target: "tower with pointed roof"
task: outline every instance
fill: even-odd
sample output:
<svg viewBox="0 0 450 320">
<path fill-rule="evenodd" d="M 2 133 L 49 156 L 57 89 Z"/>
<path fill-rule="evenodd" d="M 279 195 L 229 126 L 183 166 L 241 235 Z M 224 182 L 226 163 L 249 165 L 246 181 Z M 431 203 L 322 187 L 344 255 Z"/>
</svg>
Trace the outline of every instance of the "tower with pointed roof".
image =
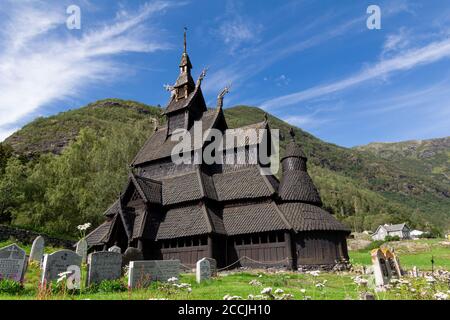
<svg viewBox="0 0 450 320">
<path fill-rule="evenodd" d="M 198 120 L 207 109 L 201 89 L 201 80 L 195 83 L 192 77 L 191 71 L 193 67 L 187 52 L 187 47 L 186 30 L 185 28 L 184 37 L 184 48 L 179 67 L 180 73 L 172 89 L 174 91 L 165 113 L 168 119 L 168 130 L 167 134 L 169 135 L 177 129 L 184 129 L 188 130 L 195 120 Z M 201 76 L 204 77 L 203 72 Z"/>
<path fill-rule="evenodd" d="M 186 30 L 179 74 L 165 111 L 166 123 L 153 132 L 132 161 L 128 181 L 118 199 L 105 213 L 105 222 L 87 236 L 87 240 L 92 250 L 102 250 L 116 244 L 124 251 L 130 247 L 141 249 L 145 259 L 153 260 L 178 259 L 185 265 L 193 265 L 204 256 L 216 259 L 219 267 L 233 266 L 262 267 L 277 266 L 291 269 L 302 268 L 333 268 L 340 260 L 348 260 L 346 240 L 349 230 L 324 209 L 318 192 L 307 172 L 307 160 L 291 129 L 291 140 L 281 161 L 282 169 L 281 182 L 275 175 L 263 175 L 263 165 L 252 150 L 257 150 L 262 143 L 271 143 L 269 139 L 243 139 L 242 144 L 227 150 L 220 150 L 223 161 L 215 164 L 175 163 L 171 160 L 172 150 L 177 143 L 170 138 L 176 129 L 185 129 L 193 136 L 195 120 L 201 122 L 202 136 L 211 128 L 223 132 L 223 140 L 234 139 L 234 133 L 229 130 L 223 110 L 223 100 L 229 86 L 219 93 L 216 107 L 207 109 L 201 88 L 207 70 L 203 71 L 195 83 L 192 77 L 192 65 L 187 51 Z M 261 121 L 238 129 L 267 130 L 265 136 L 270 138 L 269 118 L 266 113 Z M 193 157 L 198 150 L 204 150 L 210 142 L 206 139 L 197 146 L 185 151 Z M 244 164 L 228 162 L 228 158 L 255 160 Z"/>
</svg>

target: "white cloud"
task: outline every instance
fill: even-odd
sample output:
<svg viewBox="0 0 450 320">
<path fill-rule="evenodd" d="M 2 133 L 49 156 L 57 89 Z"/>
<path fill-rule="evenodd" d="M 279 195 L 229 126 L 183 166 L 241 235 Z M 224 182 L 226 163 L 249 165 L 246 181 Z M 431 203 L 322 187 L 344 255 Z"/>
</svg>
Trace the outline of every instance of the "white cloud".
<svg viewBox="0 0 450 320">
<path fill-rule="evenodd" d="M 398 33 L 388 35 L 384 44 L 382 53 L 382 57 L 390 53 L 396 52 L 403 49 L 407 48 L 410 44 L 411 35 L 407 32 L 405 28 L 401 28 Z"/>
<path fill-rule="evenodd" d="M 428 64 L 450 57 L 450 39 L 444 39 L 444 40 L 432 42 L 425 46 L 405 51 L 389 59 L 382 60 L 371 67 L 366 68 L 359 72 L 353 75 L 333 83 L 321 85 L 291 94 L 282 96 L 266 101 L 262 106 L 265 110 L 283 107 L 319 97 L 347 89 L 373 79 L 386 76 L 395 72 L 408 70 L 418 66 Z"/>
<path fill-rule="evenodd" d="M 229 53 L 234 55 L 238 49 L 239 49 L 245 44 L 254 43 L 258 41 L 258 36 L 262 29 L 262 25 L 252 21 L 250 17 L 241 15 L 239 12 L 242 4 L 232 0 L 228 0 L 226 6 L 226 12 L 216 20 L 222 21 L 217 29 L 212 32 L 218 34 L 228 49 Z"/>
<path fill-rule="evenodd" d="M 112 58 L 126 52 L 153 52 L 157 50 L 165 49 L 169 46 L 159 40 L 157 32 L 144 23 L 152 16 L 162 11 L 170 5 L 166 2 L 154 2 L 145 4 L 134 14 L 123 12 L 110 23 L 94 29 L 84 30 L 90 28 L 85 22 L 82 26 L 82 35 L 78 37 L 65 28 L 65 7 L 59 2 L 51 4 L 38 1 L 34 2 L 18 2 L 6 1 L 3 11 L 9 18 L 0 20 L 0 139 L 12 131 L 6 129 L 13 127 L 15 123 L 34 113 L 41 107 L 55 101 L 75 97 L 92 84 L 108 81 L 113 81 L 118 72 L 125 73 L 124 68 L 117 65 Z"/>
<path fill-rule="evenodd" d="M 4 141 L 7 138 L 15 132 L 18 128 L 10 129 L 1 129 L 0 127 L 0 142 Z"/>
</svg>

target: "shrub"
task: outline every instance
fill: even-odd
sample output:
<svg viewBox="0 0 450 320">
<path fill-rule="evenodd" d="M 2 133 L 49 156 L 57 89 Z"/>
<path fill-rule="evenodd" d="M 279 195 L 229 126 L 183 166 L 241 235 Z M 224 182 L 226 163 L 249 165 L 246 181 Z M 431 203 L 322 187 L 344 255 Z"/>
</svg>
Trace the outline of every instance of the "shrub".
<svg viewBox="0 0 450 320">
<path fill-rule="evenodd" d="M 389 236 L 389 235 L 385 237 L 384 242 L 400 241 L 400 237 L 398 236 Z"/>
<path fill-rule="evenodd" d="M 123 292 L 128 290 L 126 285 L 120 280 L 105 280 L 98 284 L 93 284 L 85 290 L 89 293 L 106 293 Z"/>
<path fill-rule="evenodd" d="M 101 282 L 99 286 L 99 292 L 109 293 L 110 292 L 123 292 L 128 290 L 126 285 L 120 280 L 105 280 Z"/>
<path fill-rule="evenodd" d="M 376 240 L 372 242 L 366 246 L 363 250 L 363 251 L 367 250 L 371 250 L 379 248 L 379 247 L 385 243 L 385 241 L 381 240 Z"/>
<path fill-rule="evenodd" d="M 0 293 L 3 294 L 7 294 L 14 295 L 18 294 L 24 290 L 23 286 L 21 283 L 11 280 L 6 279 L 4 280 L 0 280 Z"/>
</svg>

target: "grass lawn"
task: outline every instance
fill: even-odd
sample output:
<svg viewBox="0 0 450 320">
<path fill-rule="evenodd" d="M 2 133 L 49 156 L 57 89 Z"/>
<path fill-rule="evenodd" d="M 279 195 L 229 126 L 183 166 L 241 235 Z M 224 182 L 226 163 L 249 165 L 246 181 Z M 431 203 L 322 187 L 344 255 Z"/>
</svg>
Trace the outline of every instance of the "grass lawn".
<svg viewBox="0 0 450 320">
<path fill-rule="evenodd" d="M 287 294 L 292 294 L 294 299 L 331 300 L 357 299 L 362 291 L 367 289 L 359 288 L 352 278 L 357 275 L 351 272 L 331 273 L 321 273 L 317 276 L 292 272 L 281 272 L 275 273 L 262 270 L 252 270 L 220 273 L 218 277 L 200 284 L 195 283 L 195 274 L 182 274 L 179 282 L 191 284 L 192 293 L 179 289 L 169 289 L 160 283 L 153 283 L 149 288 L 130 291 L 117 292 L 111 291 L 103 292 L 88 290 L 83 286 L 81 291 L 75 294 L 49 293 L 43 295 L 39 291 L 40 270 L 36 264 L 31 264 L 25 276 L 24 289 L 17 294 L 8 294 L 0 290 L 0 300 L 23 299 L 33 300 L 38 298 L 45 299 L 135 300 L 161 299 L 222 300 L 225 295 L 239 296 L 245 299 L 250 295 L 260 295 L 263 288 L 270 287 L 274 290 L 280 288 Z M 433 254 L 437 266 L 442 266 L 445 270 L 450 270 L 450 247 L 443 245 L 440 240 L 422 240 L 411 245 L 406 242 L 393 244 L 404 268 L 409 269 L 415 265 L 422 270 L 431 268 L 429 261 Z M 438 291 L 446 292 L 450 289 L 448 283 L 442 282 L 430 287 L 423 278 L 418 279 L 408 279 L 414 286 L 400 288 L 377 294 L 377 299 L 432 299 L 434 293 Z M 368 250 L 350 251 L 352 263 L 370 265 L 370 255 Z M 248 284 L 251 280 L 256 280 L 262 284 L 256 286 Z M 126 278 L 124 277 L 120 280 L 126 288 Z M 83 266 L 83 279 L 85 279 L 86 266 Z M 427 288 L 425 294 L 419 295 L 423 288 Z M 28 253 L 30 247 L 21 245 Z M 362 276 L 371 282 L 371 276 Z M 0 248 L 10 243 L 0 243 Z M 49 247 L 48 252 L 53 251 Z M 323 289 L 320 284 L 324 284 Z M 412 288 L 416 288 L 413 292 Z"/>
<path fill-rule="evenodd" d="M 431 270 L 431 258 L 434 258 L 436 269 L 440 268 L 450 270 L 450 242 L 442 239 L 425 239 L 423 240 L 414 240 L 391 242 L 386 244 L 386 246 L 394 248 L 396 253 L 400 260 L 401 266 L 406 269 L 411 269 L 416 266 L 421 270 Z M 370 250 L 362 250 L 354 251 L 349 252 L 350 257 L 353 264 L 371 265 Z M 445 241 L 448 245 L 444 245 Z"/>
</svg>

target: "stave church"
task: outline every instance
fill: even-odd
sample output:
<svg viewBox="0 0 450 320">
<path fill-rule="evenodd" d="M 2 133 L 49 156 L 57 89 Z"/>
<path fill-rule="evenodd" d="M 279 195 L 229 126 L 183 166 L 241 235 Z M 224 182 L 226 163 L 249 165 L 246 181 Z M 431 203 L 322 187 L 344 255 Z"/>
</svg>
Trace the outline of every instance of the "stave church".
<svg viewBox="0 0 450 320">
<path fill-rule="evenodd" d="M 174 163 L 171 156 L 175 143 L 171 137 L 178 128 L 193 131 L 194 123 L 201 122 L 201 130 L 217 129 L 221 131 L 225 140 L 229 131 L 223 109 L 224 91 L 219 95 L 216 108 L 207 108 L 201 87 L 205 72 L 195 82 L 191 74 L 192 64 L 186 49 L 186 35 L 179 69 L 180 73 L 174 85 L 170 89 L 172 93 L 164 113 L 167 120 L 164 125 L 155 129 L 133 160 L 128 180 L 120 196 L 104 214 L 106 221 L 89 234 L 86 239 L 91 250 L 105 250 L 117 244 L 123 251 L 130 247 L 139 249 L 146 260 L 163 260 L 178 259 L 185 265 L 192 266 L 203 257 L 215 258 L 219 268 L 254 267 L 282 267 L 290 269 L 330 269 L 349 260 L 346 239 L 351 231 L 322 208 L 321 198 L 307 171 L 307 158 L 299 145 L 292 130 L 289 143 L 280 161 L 281 167 L 280 180 L 274 175 L 262 174 L 263 165 L 258 159 L 242 163 L 238 161 L 227 161 L 230 154 L 236 159 L 249 159 L 255 155 L 252 151 L 263 143 L 267 143 L 267 139 L 248 140 L 223 154 L 223 163 L 205 164 Z M 242 129 L 264 129 L 270 133 L 270 127 L 267 119 Z M 209 142 L 205 139 L 199 148 L 206 148 Z M 192 146 L 191 151 L 194 156 L 196 146 Z"/>
</svg>

